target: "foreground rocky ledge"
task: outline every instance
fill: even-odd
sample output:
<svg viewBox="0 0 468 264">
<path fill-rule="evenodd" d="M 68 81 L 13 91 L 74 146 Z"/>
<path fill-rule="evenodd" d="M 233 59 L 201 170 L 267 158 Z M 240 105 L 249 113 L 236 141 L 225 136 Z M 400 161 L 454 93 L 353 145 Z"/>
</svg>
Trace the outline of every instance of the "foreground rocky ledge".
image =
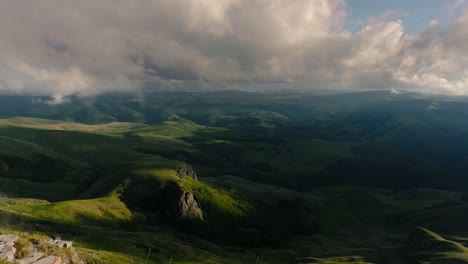
<svg viewBox="0 0 468 264">
<path fill-rule="evenodd" d="M 84 262 L 78 258 L 77 254 L 72 247 L 72 241 L 65 241 L 58 239 L 46 241 L 42 241 L 47 245 L 56 249 L 55 251 L 65 248 L 67 248 L 69 252 L 68 256 L 63 258 L 59 256 L 51 255 L 47 255 L 39 250 L 38 244 L 35 245 L 33 244 L 26 250 L 30 253 L 21 258 L 17 258 L 17 250 L 18 250 L 16 245 L 20 238 L 17 234 L 5 234 L 0 236 L 0 259 L 8 262 L 20 264 L 84 264 Z"/>
</svg>

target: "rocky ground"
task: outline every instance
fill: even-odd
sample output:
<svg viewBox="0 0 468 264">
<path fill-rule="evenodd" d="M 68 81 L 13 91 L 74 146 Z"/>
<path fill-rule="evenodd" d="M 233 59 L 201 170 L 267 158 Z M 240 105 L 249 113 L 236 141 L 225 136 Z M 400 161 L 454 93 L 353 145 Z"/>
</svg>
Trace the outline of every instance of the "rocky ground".
<svg viewBox="0 0 468 264">
<path fill-rule="evenodd" d="M 59 239 L 44 241 L 33 241 L 33 243 L 28 243 L 30 241 L 15 234 L 4 234 L 0 236 L 0 260 L 13 263 L 22 264 L 85 264 L 78 256 L 74 250 L 71 241 L 64 241 Z"/>
</svg>

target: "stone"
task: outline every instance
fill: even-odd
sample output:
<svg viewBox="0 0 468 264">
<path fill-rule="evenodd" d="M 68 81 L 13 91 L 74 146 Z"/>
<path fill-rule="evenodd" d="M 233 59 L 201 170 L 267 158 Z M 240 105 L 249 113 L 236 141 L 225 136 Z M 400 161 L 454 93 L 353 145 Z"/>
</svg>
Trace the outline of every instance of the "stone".
<svg viewBox="0 0 468 264">
<path fill-rule="evenodd" d="M 50 244 L 56 246 L 59 248 L 69 248 L 74 255 L 69 259 L 65 259 L 65 262 L 61 257 L 55 256 L 45 256 L 44 258 L 45 254 L 41 252 L 36 252 L 34 247 L 30 249 L 34 251 L 22 259 L 15 259 L 15 255 L 16 251 L 15 244 L 18 241 L 19 237 L 18 235 L 0 235 L 0 260 L 4 260 L 8 262 L 19 264 L 56 264 L 75 263 L 84 264 L 83 260 L 80 260 L 78 256 L 72 247 L 72 241 L 67 241 L 59 239 L 51 240 L 47 242 Z"/>
<path fill-rule="evenodd" d="M 18 235 L 13 235 L 3 234 L 5 235 L 0 235 L 0 244 L 3 243 L 13 243 L 13 244 L 19 239 Z"/>
<path fill-rule="evenodd" d="M 56 246 L 60 248 L 72 248 L 72 246 L 73 242 L 71 241 L 67 241 L 56 239 L 57 240 L 52 240 L 48 243 L 55 246 Z"/>
<path fill-rule="evenodd" d="M 39 260 L 44 257 L 44 253 L 40 252 L 34 252 L 30 254 L 29 255 L 22 259 L 18 260 L 18 264 L 30 264 L 35 262 Z"/>
<path fill-rule="evenodd" d="M 0 235 L 0 259 L 2 260 L 13 261 L 15 258 L 16 249 L 14 246 L 15 242 L 20 238 L 16 235 Z"/>
<path fill-rule="evenodd" d="M 2 260 L 6 260 L 11 262 L 12 261 L 15 259 L 16 248 L 12 245 L 7 245 L 3 247 L 3 248 L 0 252 L 0 259 Z"/>
<path fill-rule="evenodd" d="M 37 261 L 32 263 L 33 264 L 62 264 L 62 259 L 60 257 L 56 256 L 49 256 L 44 258 L 43 258 Z"/>
<path fill-rule="evenodd" d="M 77 253 L 76 252 L 71 255 L 70 259 L 72 263 L 81 263 L 82 261 L 79 257 Z"/>
</svg>

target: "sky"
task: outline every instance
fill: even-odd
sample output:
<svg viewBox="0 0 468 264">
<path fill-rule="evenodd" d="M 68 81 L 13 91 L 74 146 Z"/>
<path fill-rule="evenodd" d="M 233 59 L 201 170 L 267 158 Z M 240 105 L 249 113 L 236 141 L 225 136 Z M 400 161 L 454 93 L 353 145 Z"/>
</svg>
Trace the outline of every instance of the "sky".
<svg viewBox="0 0 468 264">
<path fill-rule="evenodd" d="M 416 35 L 424 31 L 432 20 L 436 20 L 446 24 L 452 22 L 456 17 L 460 15 L 466 4 L 462 1 L 438 0 L 349 0 L 347 3 L 349 10 L 349 15 L 346 21 L 349 30 L 355 32 L 359 31 L 362 27 L 364 23 L 369 21 L 369 18 L 374 18 L 379 17 L 387 21 L 399 19 L 403 21 L 406 30 L 409 34 Z"/>
<path fill-rule="evenodd" d="M 71 94 L 88 95 L 109 91 L 137 91 L 146 84 L 165 89 L 199 87 L 209 89 L 249 89 L 253 87 L 277 87 L 309 89 L 388 89 L 467 96 L 468 92 L 468 2 L 464 0 L 238 0 L 62 0 L 36 0 L 33 5 L 27 0 L 0 0 L 0 93 L 52 95 L 58 103 Z"/>
</svg>

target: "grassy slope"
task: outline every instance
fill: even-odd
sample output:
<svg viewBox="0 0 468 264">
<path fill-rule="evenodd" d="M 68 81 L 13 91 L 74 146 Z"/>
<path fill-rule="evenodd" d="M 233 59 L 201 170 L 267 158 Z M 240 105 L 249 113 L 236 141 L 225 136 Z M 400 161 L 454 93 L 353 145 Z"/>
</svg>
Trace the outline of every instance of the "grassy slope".
<svg viewBox="0 0 468 264">
<path fill-rule="evenodd" d="M 82 158 L 81 150 L 86 147 L 90 153 L 101 152 L 103 148 L 117 149 L 119 151 L 110 151 L 111 155 L 107 155 L 105 159 L 95 159 L 95 155 L 91 157 L 84 157 L 84 162 L 92 161 L 104 165 L 122 162 L 119 156 L 123 154 L 126 160 L 136 160 L 146 156 L 141 154 L 135 155 L 129 148 L 135 144 L 121 140 L 120 132 L 107 130 L 103 132 L 103 136 L 88 134 L 64 132 L 58 134 L 64 140 L 59 142 L 47 140 L 57 136 L 57 131 L 52 131 L 39 127 L 32 129 L 30 124 L 26 127 L 17 123 L 13 125 L 7 124 L 1 128 L 3 134 L 14 136 L 21 140 L 5 138 L 7 148 L 2 151 L 11 155 L 24 157 L 24 155 L 37 151 L 57 153 L 34 143 L 29 143 L 22 140 L 29 140 L 45 145 L 49 148 L 66 153 L 74 157 Z M 92 225 L 115 226 L 131 222 L 133 215 L 119 199 L 115 191 L 107 195 L 103 191 L 102 186 L 94 186 L 104 197 L 85 200 L 72 200 L 55 203 L 50 203 L 44 200 L 4 198 L 2 202 L 2 207 L 9 212 L 18 213 L 27 218 L 51 221 L 52 225 Z M 239 214 L 239 205 L 226 193 L 218 191 L 197 182 L 185 181 L 183 186 L 186 190 L 194 192 L 206 205 L 212 207 L 214 211 L 224 212 L 228 216 L 232 214 Z M 141 161 L 138 165 L 133 164 L 134 170 L 128 174 L 145 177 L 154 177 L 161 181 L 180 181 L 173 170 L 179 162 L 162 161 L 163 159 Z M 223 257 L 223 260 L 210 253 L 179 242 L 173 242 L 170 251 L 164 254 L 172 255 L 175 263 L 193 263 L 198 259 L 204 264 L 206 260 L 211 263 L 237 263 L 234 259 L 230 262 L 229 257 Z M 106 262 L 112 260 L 113 263 L 128 263 L 129 259 L 128 254 L 123 245 L 116 250 L 125 251 L 124 255 L 110 251 L 97 253 L 92 250 L 91 258 L 98 256 Z M 2 179 L 16 188 L 20 187 L 24 188 L 13 194 L 35 197 L 43 196 L 33 191 L 39 189 L 41 185 L 33 182 L 25 181 L 23 185 L 19 185 L 11 180 Z M 166 133 L 171 133 L 176 130 L 187 133 L 173 123 L 168 123 L 166 127 L 156 127 L 155 129 Z M 144 230 L 139 239 L 145 238 L 146 240 L 155 235 Z M 159 252 L 152 259 L 159 259 L 158 264 L 162 259 L 170 260 Z M 170 147 L 180 148 L 171 143 L 177 140 L 161 135 L 171 141 Z M 151 138 L 155 133 L 143 131 L 143 139 L 147 134 Z M 136 238 L 128 238 L 128 244 L 137 243 Z M 145 145 L 152 144 L 157 146 L 161 142 L 154 142 L 150 139 Z M 104 238 L 103 244 L 97 243 L 98 248 L 110 242 Z M 63 191 L 72 192 L 70 184 Z M 46 189 L 43 194 L 53 191 L 51 189 Z M 78 146 L 81 149 L 77 152 L 74 146 Z M 158 238 L 155 242 L 162 244 Z M 50 183 L 59 186 L 61 183 Z M 181 147 L 185 147 L 188 143 L 184 143 Z M 156 236 L 165 236 L 165 234 L 159 234 Z M 41 125 L 47 122 L 42 120 Z M 108 233 L 114 233 L 110 229 Z M 94 146 L 97 142 L 99 146 Z"/>
<path fill-rule="evenodd" d="M 438 191 L 427 189 L 420 189 L 396 192 L 390 190 L 366 187 L 337 187 L 317 189 L 307 194 L 267 185 L 261 185 L 230 176 L 216 179 L 204 179 L 210 185 L 237 190 L 256 206 L 256 210 L 261 210 L 265 218 L 282 223 L 287 222 L 284 227 L 277 229 L 292 232 L 291 226 L 303 226 L 307 219 L 318 219 L 320 232 L 312 236 L 298 236 L 289 243 L 288 250 L 283 251 L 278 257 L 303 259 L 305 263 L 357 263 L 372 262 L 384 256 L 387 260 L 397 253 L 386 254 L 387 249 L 404 244 L 407 232 L 415 223 L 396 222 L 401 216 L 414 214 L 416 212 L 424 212 L 427 208 L 454 201 L 459 201 L 460 193 Z M 291 205 L 300 206 L 300 211 L 292 210 Z M 291 222 L 294 218 L 305 222 Z M 286 203 L 292 200 L 296 203 Z M 285 205 L 290 207 L 285 210 Z M 305 230 L 299 231 L 304 234 Z M 344 256 L 339 258 L 334 256 Z M 421 222 L 416 224 L 425 224 Z"/>
<path fill-rule="evenodd" d="M 197 239 L 184 236 L 183 240 L 171 231 L 151 228 L 138 227 L 132 223 L 134 216 L 118 198 L 118 189 L 106 197 L 84 200 L 74 200 L 55 203 L 50 203 L 44 200 L 4 198 L 0 200 L 0 206 L 4 211 L 20 215 L 31 223 L 47 221 L 47 225 L 56 226 L 56 230 L 62 230 L 66 236 L 69 232 L 78 236 L 78 245 L 89 249 L 80 249 L 83 254 L 91 259 L 99 259 L 100 263 L 128 263 L 132 259 L 136 260 L 144 258 L 145 251 L 150 248 L 154 250 L 149 263 L 157 263 L 168 262 L 172 258 L 174 263 L 243 263 L 247 259 L 254 259 L 253 253 L 242 250 L 242 254 L 233 249 L 232 253 L 226 252 L 217 246 Z M 135 172 L 135 177 L 153 177 L 162 182 L 173 181 L 179 182 L 185 189 L 194 193 L 200 198 L 200 202 L 211 207 L 211 212 L 225 214 L 227 218 L 244 213 L 244 207 L 231 197 L 228 193 L 216 190 L 197 182 L 189 180 L 183 182 L 175 175 L 175 171 L 166 168 L 167 164 L 156 166 L 155 162 L 168 162 L 163 160 L 153 161 L 144 161 Z M 107 227 L 98 232 L 92 228 L 95 226 Z M 82 230 L 77 234 L 73 231 L 78 228 Z M 120 227 L 117 229 L 108 229 L 108 227 Z M 134 231 L 122 231 L 128 228 Z M 186 239 L 191 242 L 187 244 Z"/>
<path fill-rule="evenodd" d="M 374 259 L 381 247 L 395 246 L 404 242 L 405 231 L 387 224 L 386 220 L 394 216 L 421 211 L 426 208 L 459 199 L 461 194 L 421 189 L 396 193 L 389 190 L 370 188 L 347 187 L 318 189 L 308 194 L 267 185 L 261 185 L 238 178 L 227 176 L 220 178 L 207 178 L 202 181 L 215 189 L 190 181 L 184 183 L 185 187 L 201 196 L 201 203 L 210 201 L 215 202 L 214 206 L 231 214 L 238 214 L 228 208 L 237 208 L 227 194 L 235 192 L 248 200 L 262 216 L 257 221 L 269 220 L 273 228 L 287 232 L 297 231 L 303 234 L 305 230 L 294 230 L 295 227 L 304 226 L 304 222 L 294 222 L 298 220 L 305 221 L 319 219 L 321 231 L 313 236 L 299 236 L 290 242 L 288 246 L 281 250 L 262 250 L 257 252 L 261 260 L 271 264 L 274 260 L 284 263 L 293 262 L 295 258 L 306 259 L 312 263 L 362 263 Z M 157 250 L 151 259 L 157 263 L 174 258 L 174 263 L 200 263 L 210 260 L 214 263 L 245 263 L 255 258 L 252 252 L 236 253 L 237 249 L 221 258 L 216 254 L 225 251 L 212 244 L 193 247 L 193 242 L 187 245 L 181 240 L 162 230 L 156 232 L 139 228 L 141 231 L 119 231 L 111 229 L 100 232 L 103 238 L 97 239 L 97 234 L 90 235 L 96 231 L 85 231 L 78 235 L 79 245 L 96 249 L 100 248 L 106 250 L 91 254 L 117 262 L 124 263 L 131 258 L 144 258 L 144 246 L 138 244 L 143 240 L 146 246 Z M 67 229 L 73 229 L 73 225 L 97 225 L 101 222 L 105 226 L 113 225 L 131 220 L 131 215 L 126 207 L 112 196 L 97 199 L 50 203 L 45 201 L 6 199 L 2 200 L 2 207 L 9 206 L 8 210 L 24 214 L 32 219 L 49 219 L 53 225 L 65 225 Z M 182 181 L 170 170 L 156 168 L 168 166 L 154 166 L 154 161 L 147 161 L 137 173 L 150 177 L 156 177 L 162 181 Z M 112 237 L 104 238 L 109 235 L 123 239 L 119 243 L 109 247 Z M 135 247 L 133 253 L 128 252 L 128 246 Z M 331 257 L 338 254 L 344 257 Z M 93 227 L 81 227 L 87 230 Z M 144 168 L 153 166 L 157 169 Z M 202 193 L 208 194 L 205 199 Z M 200 192 L 200 186 L 204 191 Z M 112 253 L 118 251 L 123 253 Z"/>
<path fill-rule="evenodd" d="M 118 201 L 115 196 L 110 195 L 102 198 L 88 200 L 70 201 L 51 203 L 36 201 L 27 203 L 23 201 L 11 200 L 7 201 L 8 210 L 17 212 L 32 217 L 51 221 L 63 224 L 80 224 L 95 225 L 101 223 L 105 224 L 109 222 L 120 223 L 131 220 L 132 216 L 123 204 Z M 230 196 L 236 192 L 236 187 L 232 190 L 217 190 L 206 186 L 200 183 L 189 180 L 182 183 L 180 179 L 175 176 L 173 169 L 177 164 L 161 164 L 161 160 L 150 159 L 146 161 L 138 161 L 137 170 L 132 173 L 146 177 L 155 177 L 162 181 L 177 181 L 187 190 L 195 193 L 199 198 L 201 204 L 211 207 L 214 213 L 220 215 L 225 214 L 227 218 L 234 215 L 238 216 L 245 213 L 249 206 L 245 204 L 239 204 Z M 161 126 L 155 126 L 150 129 L 146 128 L 134 133 L 142 138 L 145 145 L 152 144 L 160 146 L 160 141 L 152 142 L 153 137 L 167 139 L 171 148 L 190 150 L 192 145 L 184 140 L 204 127 L 169 122 Z M 105 131 L 105 136 L 110 135 L 113 139 L 105 139 L 97 135 L 95 140 L 93 135 L 72 134 L 64 133 L 68 140 L 57 144 L 51 144 L 47 142 L 47 147 L 64 152 L 71 156 L 80 157 L 81 153 L 77 154 L 69 145 L 68 141 L 74 140 L 73 144 L 81 143 L 90 144 L 86 141 L 91 139 L 93 143 L 97 141 L 101 144 L 106 144 L 110 145 L 120 138 L 119 133 L 112 133 L 115 131 Z M 48 133 L 57 133 L 57 131 L 39 130 L 31 130 L 31 126 L 23 129 L 23 125 L 15 124 L 15 127 L 3 127 L 3 133 L 17 136 L 23 139 L 31 139 L 45 144 L 44 136 L 49 137 Z M 104 161 L 98 160 L 103 164 L 108 164 L 117 160 L 114 153 Z M 95 186 L 95 190 L 104 190 L 103 186 Z M 267 228 L 283 228 L 283 225 L 277 226 L 273 225 Z M 101 179 L 101 184 L 106 184 L 106 180 Z M 279 259 L 288 258 L 279 254 Z M 133 143 L 128 144 L 121 147 L 127 147 Z M 263 210 L 272 209 L 267 206 Z M 213 144 L 219 144 L 215 140 Z M 286 197 L 279 200 L 287 200 Z M 191 258 L 196 258 L 192 254 Z"/>
<path fill-rule="evenodd" d="M 324 188 L 305 193 L 257 183 L 234 177 L 207 178 L 198 183 L 190 180 L 183 182 L 174 175 L 172 159 L 194 162 L 200 167 L 213 166 L 199 170 L 225 174 L 233 173 L 244 178 L 284 184 L 296 181 L 298 185 L 304 185 L 304 181 L 297 180 L 297 173 L 312 177 L 338 157 L 348 159 L 356 156 L 353 148 L 367 142 L 361 140 L 381 136 L 376 130 L 392 127 L 382 116 L 343 116 L 321 128 L 339 137 L 347 134 L 349 138 L 341 142 L 319 139 L 299 139 L 276 142 L 274 137 L 248 138 L 248 133 L 236 132 L 223 128 L 212 128 L 198 125 L 179 118 L 197 116 L 202 123 L 239 128 L 254 132 L 259 127 L 269 132 L 277 125 L 289 122 L 282 116 L 261 110 L 243 120 L 242 115 L 253 112 L 248 105 L 258 104 L 260 100 L 253 100 L 241 111 L 242 106 L 218 109 L 196 112 L 175 109 L 169 114 L 179 121 L 169 121 L 154 125 L 144 125 L 125 122 L 100 125 L 86 125 L 77 123 L 23 118 L 0 121 L 0 135 L 4 135 L 5 153 L 25 158 L 30 151 L 62 156 L 85 165 L 112 167 L 116 163 L 132 164 L 136 169 L 119 178 L 111 174 L 105 175 L 93 183 L 87 191 L 100 198 L 52 203 L 31 199 L 32 204 L 25 204 L 23 200 L 8 199 L 4 204 L 11 211 L 23 214 L 34 221 L 43 219 L 54 225 L 71 225 L 66 229 L 74 229 L 74 225 L 87 225 L 79 236 L 81 245 L 106 251 L 89 253 L 111 258 L 115 263 L 128 261 L 133 257 L 144 259 L 148 247 L 160 249 L 151 259 L 157 263 L 175 258 L 175 263 L 211 261 L 215 263 L 255 262 L 256 256 L 260 255 L 260 261 L 293 262 L 296 257 L 319 257 L 315 261 L 326 263 L 358 263 L 375 259 L 381 247 L 401 244 L 407 231 L 401 226 L 423 224 L 457 235 L 454 231 L 463 231 L 464 209 L 466 205 L 457 193 L 422 190 L 413 190 L 399 193 L 385 189 L 357 187 Z M 134 218 L 132 214 L 112 191 L 129 175 L 155 178 L 159 181 L 174 181 L 198 195 L 204 204 L 211 204 L 215 212 L 224 212 L 229 216 L 242 214 L 251 208 L 257 212 L 256 221 L 262 225 L 252 227 L 276 233 L 267 241 L 288 242 L 288 246 L 280 250 L 259 250 L 260 254 L 249 251 L 243 253 L 224 249 L 206 242 L 189 242 L 193 237 L 181 239 L 167 230 L 118 231 L 113 229 L 97 232 L 88 225 L 106 225 L 110 222 L 121 226 Z M 24 186 L 13 194 L 40 198 L 51 190 L 29 181 L 13 182 L 8 179 L 0 179 L 7 186 Z M 396 129 L 379 140 L 397 144 L 406 142 L 402 136 L 406 129 Z M 68 193 L 76 187 L 76 183 L 54 182 L 56 189 Z M 330 118 L 337 113 L 336 102 L 321 106 L 328 114 L 319 118 Z M 421 119 L 415 124 L 409 124 L 417 132 L 426 126 L 427 120 Z M 247 170 L 263 167 L 272 171 L 267 173 Z M 346 105 L 345 101 L 342 106 L 347 109 L 357 109 L 355 105 Z M 403 223 L 393 223 L 402 215 L 406 217 Z M 313 236 L 317 220 L 321 230 Z M 384 119 L 381 128 L 372 127 Z M 456 222 L 454 230 L 445 228 Z M 295 97 L 286 99 L 295 102 L 301 98 Z M 264 105 L 271 104 L 271 99 L 265 99 Z M 425 135 L 421 142 L 435 135 Z M 168 159 L 157 158 L 154 154 L 162 155 Z M 106 237 L 97 240 L 97 233 Z M 358 139 L 360 143 L 346 143 Z M 340 122 L 348 125 L 339 127 Z M 218 98 L 217 94 L 208 100 Z M 200 108 L 193 102 L 193 108 Z M 209 104 L 221 104 L 215 101 Z"/>
<path fill-rule="evenodd" d="M 318 139 L 292 140 L 282 141 L 274 137 L 254 137 L 250 134 L 221 128 L 206 127 L 183 121 L 169 121 L 156 125 L 139 125 L 124 123 L 114 123 L 107 125 L 98 125 L 99 129 L 95 129 L 96 125 L 85 125 L 75 123 L 63 130 L 70 122 L 60 122 L 52 120 L 25 118 L 20 118 L 19 121 L 5 120 L 10 126 L 0 127 L 0 134 L 17 137 L 22 140 L 30 141 L 56 151 L 92 164 L 111 164 L 117 162 L 126 162 L 139 159 L 151 154 L 161 155 L 171 159 L 179 159 L 207 169 L 218 174 L 232 174 L 266 182 L 270 181 L 293 186 L 300 180 L 303 184 L 308 184 L 306 178 L 318 173 L 336 158 L 353 157 L 352 149 L 358 144 L 352 143 L 332 142 Z M 48 130 L 50 124 L 56 126 L 58 130 Z M 281 174 L 290 175 L 282 178 Z M 80 131 L 88 133 L 75 133 Z"/>
</svg>

